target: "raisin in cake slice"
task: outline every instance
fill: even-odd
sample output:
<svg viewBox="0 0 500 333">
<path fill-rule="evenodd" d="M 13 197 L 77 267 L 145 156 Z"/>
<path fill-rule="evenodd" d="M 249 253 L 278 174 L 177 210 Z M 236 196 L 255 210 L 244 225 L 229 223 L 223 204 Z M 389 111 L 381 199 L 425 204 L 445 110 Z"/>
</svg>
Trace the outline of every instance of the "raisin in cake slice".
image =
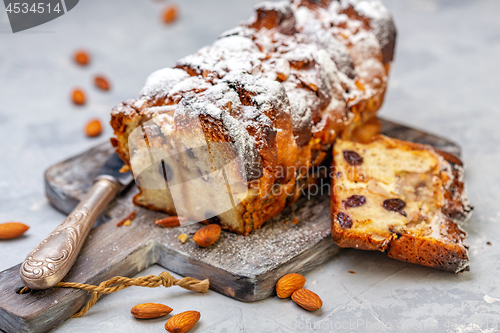
<svg viewBox="0 0 500 333">
<path fill-rule="evenodd" d="M 339 246 L 368 250 L 379 250 L 396 259 L 458 273 L 469 270 L 469 261 L 467 248 L 464 244 L 466 233 L 456 224 L 468 218 L 472 209 L 467 200 L 463 180 L 463 165 L 458 158 L 428 146 L 406 142 L 378 135 L 373 142 L 365 144 L 338 139 L 334 147 L 334 176 L 332 182 L 332 237 Z"/>
</svg>

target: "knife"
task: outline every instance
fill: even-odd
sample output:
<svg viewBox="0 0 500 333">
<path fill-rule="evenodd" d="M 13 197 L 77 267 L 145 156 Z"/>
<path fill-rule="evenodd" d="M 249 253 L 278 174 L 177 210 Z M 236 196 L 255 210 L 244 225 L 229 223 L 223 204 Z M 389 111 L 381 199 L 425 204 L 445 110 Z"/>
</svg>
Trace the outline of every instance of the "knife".
<svg viewBox="0 0 500 333">
<path fill-rule="evenodd" d="M 27 287 L 34 290 L 46 289 L 54 286 L 64 278 L 74 263 L 94 223 L 107 205 L 116 195 L 120 193 L 132 182 L 133 178 L 131 172 L 119 173 L 124 163 L 115 152 L 108 159 L 96 178 L 94 183 L 83 199 L 61 224 L 48 236 L 29 254 L 21 265 L 20 272 L 21 278 Z"/>
</svg>

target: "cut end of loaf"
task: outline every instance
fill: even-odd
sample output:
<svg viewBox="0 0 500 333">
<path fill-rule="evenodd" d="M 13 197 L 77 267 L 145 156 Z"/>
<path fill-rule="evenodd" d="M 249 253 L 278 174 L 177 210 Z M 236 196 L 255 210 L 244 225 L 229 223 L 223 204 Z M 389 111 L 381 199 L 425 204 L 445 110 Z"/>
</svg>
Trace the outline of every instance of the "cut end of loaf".
<svg viewBox="0 0 500 333">
<path fill-rule="evenodd" d="M 383 136 L 377 136 L 372 142 L 365 144 L 344 140 L 337 140 L 334 149 L 334 176 L 332 180 L 332 235 L 338 246 L 369 250 L 379 250 L 396 259 L 456 273 L 469 270 L 469 258 L 465 244 L 466 234 L 456 223 L 468 217 L 471 208 L 465 196 L 462 177 L 463 170 L 461 165 L 448 162 L 442 154 L 431 147 L 393 139 Z M 457 184 L 460 184 L 461 194 L 457 190 Z"/>
</svg>

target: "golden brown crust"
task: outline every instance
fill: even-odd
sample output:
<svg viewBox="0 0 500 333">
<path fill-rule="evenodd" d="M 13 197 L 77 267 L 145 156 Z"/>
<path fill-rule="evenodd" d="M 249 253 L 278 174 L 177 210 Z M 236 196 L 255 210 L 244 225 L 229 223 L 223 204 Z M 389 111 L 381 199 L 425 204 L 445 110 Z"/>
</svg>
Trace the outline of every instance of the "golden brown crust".
<svg viewBox="0 0 500 333">
<path fill-rule="evenodd" d="M 366 229 L 355 227 L 367 222 L 359 221 L 355 218 L 359 208 L 349 208 L 343 200 L 345 196 L 335 189 L 343 185 L 343 178 L 339 174 L 344 162 L 344 157 L 339 155 L 341 148 L 336 147 L 333 166 L 337 174 L 333 177 L 331 199 L 332 231 L 332 237 L 339 246 L 367 250 L 378 250 L 384 252 L 390 257 L 400 260 L 456 273 L 469 270 L 469 260 L 466 246 L 464 244 L 467 234 L 455 223 L 469 218 L 471 208 L 465 195 L 464 184 L 462 178 L 463 170 L 461 161 L 455 156 L 438 151 L 430 146 L 401 141 L 381 136 L 372 141 L 372 146 L 356 144 L 357 151 L 363 156 L 375 152 L 375 149 L 386 149 L 400 151 L 424 151 L 431 152 L 439 162 L 438 166 L 433 168 L 435 174 L 440 177 L 441 191 L 434 193 L 436 207 L 428 211 L 429 223 L 415 227 L 421 222 L 408 219 L 405 225 L 392 226 L 390 222 L 378 221 L 380 226 L 385 226 Z M 358 189 L 348 194 L 365 194 L 364 190 Z M 374 166 L 363 160 L 362 167 L 369 168 Z M 374 212 L 372 217 L 380 221 L 381 217 Z M 387 219 L 391 218 L 390 214 L 399 214 L 387 212 Z M 393 197 L 398 194 L 393 193 L 386 198 Z M 439 193 L 442 193 L 443 201 L 441 203 Z M 367 178 L 361 182 L 371 182 Z M 404 196 L 400 196 L 409 205 Z M 345 145 L 342 140 L 338 145 Z M 393 163 L 387 159 L 386 163 Z M 373 199 L 369 196 L 367 200 Z"/>
<path fill-rule="evenodd" d="M 244 157 L 243 162 L 253 167 L 246 170 L 249 176 L 247 185 L 251 195 L 237 206 L 237 214 L 230 217 L 219 217 L 223 227 L 245 235 L 254 230 L 299 198 L 301 192 L 317 180 L 317 175 L 302 171 L 325 163 L 336 136 L 350 137 L 357 127 L 370 120 L 381 106 L 386 88 L 389 63 L 383 62 L 385 37 L 381 37 L 381 31 L 391 38 L 395 38 L 395 31 L 391 32 L 392 21 L 384 8 L 374 8 L 366 13 L 345 20 L 338 17 L 343 10 L 337 1 L 300 1 L 258 4 L 256 15 L 246 24 L 222 35 L 216 43 L 180 60 L 174 69 L 166 69 L 153 73 L 138 99 L 122 103 L 113 109 L 111 124 L 115 131 L 117 151 L 130 167 L 128 137 L 131 132 L 147 123 L 157 115 L 168 114 L 174 118 L 172 127 L 177 134 L 189 134 L 189 128 L 182 129 L 179 108 L 198 119 L 208 142 L 236 142 L 239 137 L 247 134 L 254 147 L 249 148 L 253 153 Z M 135 203 L 146 207 L 171 213 L 175 211 L 172 200 L 167 198 L 162 205 L 154 197 L 157 192 L 139 187 L 140 192 L 134 199 Z M 246 133 L 228 131 L 228 125 L 220 118 L 220 114 L 234 119 L 245 126 Z M 164 124 L 148 125 L 148 131 L 161 133 Z M 215 115 L 205 112 L 207 108 L 217 108 L 220 112 Z M 195 112 L 187 110 L 194 105 L 204 105 Z M 280 82 L 279 88 L 265 81 Z M 186 201 L 195 200 L 186 194 Z M 383 22 L 378 17 L 386 17 Z M 145 142 L 149 140 L 144 133 Z"/>
</svg>

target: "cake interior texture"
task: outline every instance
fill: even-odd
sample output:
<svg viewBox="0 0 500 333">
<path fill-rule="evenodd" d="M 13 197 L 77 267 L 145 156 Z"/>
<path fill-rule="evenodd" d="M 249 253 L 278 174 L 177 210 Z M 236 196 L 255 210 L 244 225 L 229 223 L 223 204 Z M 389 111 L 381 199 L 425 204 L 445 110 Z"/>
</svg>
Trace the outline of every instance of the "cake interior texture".
<svg viewBox="0 0 500 333">
<path fill-rule="evenodd" d="M 379 250 L 385 252 L 388 256 L 401 260 L 454 272 L 469 270 L 469 259 L 465 243 L 466 234 L 458 224 L 468 219 L 472 209 L 467 199 L 463 181 L 463 166 L 459 159 L 429 146 L 405 142 L 383 136 L 379 136 L 371 142 L 366 144 L 340 139 L 335 143 L 332 184 L 332 235 L 336 243 L 341 246 L 367 250 Z"/>
</svg>

